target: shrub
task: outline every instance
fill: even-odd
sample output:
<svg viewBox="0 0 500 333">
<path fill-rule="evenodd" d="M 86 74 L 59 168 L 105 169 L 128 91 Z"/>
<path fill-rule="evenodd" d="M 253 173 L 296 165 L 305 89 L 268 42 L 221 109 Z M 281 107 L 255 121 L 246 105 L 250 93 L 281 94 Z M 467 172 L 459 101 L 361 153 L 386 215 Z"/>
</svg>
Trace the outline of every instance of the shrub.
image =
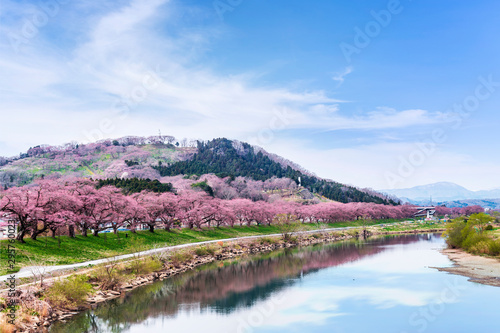
<svg viewBox="0 0 500 333">
<path fill-rule="evenodd" d="M 500 255 L 500 240 L 493 240 L 484 233 L 483 230 L 491 230 L 494 228 L 490 225 L 488 225 L 483 229 L 484 223 L 481 221 L 478 222 L 479 218 L 471 219 L 466 223 L 464 218 L 457 218 L 448 225 L 446 232 L 442 235 L 447 238 L 447 244 L 452 248 L 462 248 L 465 250 L 474 254 Z"/>
<path fill-rule="evenodd" d="M 122 283 L 127 279 L 121 270 L 122 266 L 121 268 L 115 260 L 110 262 L 99 266 L 93 272 L 91 276 L 91 281 L 98 283 L 100 288 L 104 290 L 111 290 L 115 287 Z"/>
<path fill-rule="evenodd" d="M 170 256 L 170 260 L 173 265 L 177 267 L 178 266 L 183 263 L 193 259 L 193 254 L 187 251 L 176 251 Z"/>
<path fill-rule="evenodd" d="M 336 238 L 344 236 L 344 234 L 340 232 L 336 231 L 334 231 L 330 233 L 330 236 Z"/>
<path fill-rule="evenodd" d="M 194 252 L 198 256 L 214 255 L 215 251 L 215 249 L 211 247 L 203 246 L 199 247 L 197 247 Z"/>
<path fill-rule="evenodd" d="M 155 272 L 161 270 L 163 266 L 163 263 L 158 259 L 151 257 L 145 257 L 147 258 L 142 258 L 134 260 L 130 262 L 128 268 L 130 272 L 138 275 L 152 273 L 150 272 Z"/>
<path fill-rule="evenodd" d="M 75 275 L 63 280 L 56 281 L 48 290 L 46 295 L 50 303 L 57 307 L 67 308 L 74 307 L 78 307 L 84 304 L 88 295 L 93 290 L 91 285 L 87 282 L 88 278 L 83 275 Z"/>
<path fill-rule="evenodd" d="M 489 223 L 493 222 L 494 221 L 493 217 L 487 214 L 483 213 L 479 213 L 475 214 L 472 214 L 469 218 L 468 224 L 472 225 L 473 226 L 481 232 L 485 229 L 485 227 L 489 225 Z"/>
<path fill-rule="evenodd" d="M 261 238 L 260 239 L 260 243 L 263 244 L 273 244 L 277 243 L 277 240 L 275 238 L 269 237 L 263 237 Z"/>
<path fill-rule="evenodd" d="M 466 231 L 467 232 L 466 236 L 467 235 L 462 243 L 462 248 L 468 251 L 469 251 L 476 253 L 483 253 L 485 252 L 480 252 L 482 247 L 483 248 L 487 248 L 487 244 L 482 244 L 481 247 L 477 247 L 481 242 L 486 243 L 490 240 L 488 237 L 483 234 L 477 232 L 473 229 L 467 228 L 464 229 L 464 235 Z"/>
<path fill-rule="evenodd" d="M 344 234 L 350 236 L 354 237 L 358 237 L 359 235 L 359 230 L 357 229 L 349 229 L 345 231 Z"/>
<path fill-rule="evenodd" d="M 500 255 L 500 240 L 491 240 L 489 244 L 489 254 L 495 256 L 496 256 Z"/>
<path fill-rule="evenodd" d="M 454 219 L 452 223 L 448 224 L 446 230 L 443 234 L 443 237 L 446 237 L 446 241 L 449 247 L 454 248 L 458 248 L 462 247 L 463 242 L 467 236 L 468 232 L 466 233 L 463 232 L 466 226 L 466 221 L 462 218 Z"/>
<path fill-rule="evenodd" d="M 282 234 L 283 240 L 288 241 L 294 233 L 300 231 L 303 227 L 301 223 L 300 223 L 295 215 L 289 214 L 277 214 L 273 221 L 274 225 L 278 228 L 279 232 Z"/>
<path fill-rule="evenodd" d="M 470 246 L 469 251 L 474 254 L 489 254 L 490 252 L 490 244 L 491 240 L 482 240 Z"/>
</svg>

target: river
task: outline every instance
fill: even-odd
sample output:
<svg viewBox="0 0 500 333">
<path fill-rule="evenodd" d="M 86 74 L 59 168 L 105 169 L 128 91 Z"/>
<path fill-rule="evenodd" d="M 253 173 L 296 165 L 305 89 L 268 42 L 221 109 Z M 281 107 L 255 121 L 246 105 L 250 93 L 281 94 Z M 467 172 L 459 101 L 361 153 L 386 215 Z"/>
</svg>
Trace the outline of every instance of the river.
<svg viewBox="0 0 500 333">
<path fill-rule="evenodd" d="M 56 323 L 51 328 L 51 333 L 102 332 L 152 333 L 167 332 L 235 332 L 239 333 L 254 332 L 396 332 L 400 333 L 419 332 L 497 332 L 498 305 L 500 288 L 468 282 L 467 278 L 438 271 L 431 267 L 447 267 L 453 264 L 437 250 L 446 246 L 438 234 L 377 237 L 290 250 L 283 250 L 230 262 L 217 262 L 166 280 L 136 289 L 122 298 L 113 300 L 81 314 L 65 323 Z"/>
</svg>

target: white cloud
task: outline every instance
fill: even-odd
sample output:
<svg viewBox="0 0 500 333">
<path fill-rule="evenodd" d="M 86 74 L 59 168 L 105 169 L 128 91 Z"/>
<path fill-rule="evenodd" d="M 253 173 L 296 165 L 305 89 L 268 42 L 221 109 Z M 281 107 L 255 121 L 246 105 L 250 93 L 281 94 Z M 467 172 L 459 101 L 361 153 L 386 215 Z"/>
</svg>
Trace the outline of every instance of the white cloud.
<svg viewBox="0 0 500 333">
<path fill-rule="evenodd" d="M 186 30 L 181 34 L 161 30 L 170 14 L 171 6 L 168 1 L 158 0 L 145 2 L 136 0 L 96 19 L 95 15 L 80 18 L 76 24 L 83 26 L 69 30 L 88 31 L 85 35 L 75 36 L 75 48 L 63 50 L 41 34 L 35 42 L 39 47 L 26 49 L 23 54 L 15 54 L 5 44 L 0 55 L 0 69 L 10 77 L 0 82 L 2 92 L 10 94 L 2 102 L 2 110 L 9 110 L 11 128 L 0 135 L 0 141 L 14 142 L 11 154 L 41 142 L 56 144 L 72 139 L 82 141 L 92 138 L 98 139 L 99 130 L 105 138 L 126 135 L 145 135 L 156 133 L 158 129 L 181 137 L 208 138 L 223 136 L 243 139 L 269 127 L 276 113 L 286 109 L 288 116 L 286 129 L 313 128 L 323 130 L 389 128 L 436 122 L 436 116 L 421 110 L 394 111 L 378 110 L 363 116 L 341 115 L 339 111 L 341 100 L 330 98 L 322 91 L 293 91 L 286 87 L 259 86 L 251 80 L 256 76 L 250 72 L 235 76 L 221 76 L 193 61 L 210 41 L 212 34 Z M 109 130 L 101 130 L 100 122 L 110 122 Z M 353 69 L 347 68 L 339 78 L 343 78 Z M 155 88 L 144 89 L 144 80 Z M 124 115 L 124 102 L 129 104 Z M 89 137 L 88 132 L 97 134 Z"/>
<path fill-rule="evenodd" d="M 335 73 L 333 77 L 331 78 L 335 81 L 339 82 L 339 87 L 345 81 L 345 77 L 354 71 L 352 66 L 348 66 L 341 72 L 339 72 Z"/>
<path fill-rule="evenodd" d="M 420 149 L 416 142 L 376 142 L 360 145 L 353 145 L 343 148 L 321 148 L 303 137 L 299 139 L 293 139 L 277 137 L 272 141 L 265 145 L 266 149 L 280 155 L 301 165 L 307 169 L 315 172 L 318 176 L 361 187 L 370 187 L 376 189 L 383 189 L 392 188 L 386 177 L 387 171 L 398 175 L 398 169 L 401 164 L 401 159 L 408 159 L 411 153 Z M 456 183 L 472 190 L 479 190 L 498 186 L 498 162 L 490 159 L 479 159 L 464 153 L 450 151 L 448 145 L 438 145 L 433 153 L 407 177 L 403 177 L 403 181 L 397 184 L 396 188 L 405 188 L 442 181 L 448 181 Z"/>
<path fill-rule="evenodd" d="M 72 42 L 64 47 L 41 30 L 21 53 L 15 53 L 6 40 L 0 46 L 0 69 L 5 75 L 0 79 L 1 111 L 9 126 L 4 126 L 0 134 L 1 155 L 13 155 L 32 146 L 43 143 L 58 144 L 74 140 L 85 141 L 129 135 L 153 135 L 159 130 L 180 137 L 208 139 L 223 136 L 236 139 L 253 141 L 273 152 L 284 155 L 320 175 L 348 183 L 379 188 L 387 188 L 382 173 L 394 167 L 399 154 L 407 154 L 413 143 L 375 143 L 363 146 L 321 150 L 302 143 L 299 150 L 292 141 L 278 141 L 281 131 L 314 131 L 402 129 L 443 122 L 443 114 L 418 109 L 400 110 L 385 107 L 354 115 L 346 114 L 341 108 L 347 101 L 330 97 L 322 90 L 300 91 L 284 86 L 264 86 L 258 83 L 259 75 L 251 71 L 230 76 L 218 74 L 199 60 L 217 31 L 185 28 L 180 32 L 168 24 L 173 8 L 167 0 L 143 1 L 136 0 L 111 10 L 108 3 L 105 12 L 79 17 L 66 30 L 75 32 Z M 473 168 L 461 160 L 451 171 L 446 168 L 450 160 L 457 160 L 458 156 L 441 153 L 419 170 L 404 186 L 429 179 L 425 174 L 432 171 L 433 177 L 459 178 L 459 171 L 466 172 Z M 66 23 L 77 14 L 66 12 L 47 23 L 57 25 L 60 19 Z M 269 131 L 275 141 L 265 145 L 254 138 Z M 341 83 L 353 68 L 347 68 L 333 78 Z M 489 175 L 494 166 L 489 166 L 480 173 Z M 0 30 L 6 31 L 7 27 L 0 24 Z M 70 3 L 64 10 L 72 11 Z M 26 13 L 20 12 L 20 21 Z"/>
</svg>

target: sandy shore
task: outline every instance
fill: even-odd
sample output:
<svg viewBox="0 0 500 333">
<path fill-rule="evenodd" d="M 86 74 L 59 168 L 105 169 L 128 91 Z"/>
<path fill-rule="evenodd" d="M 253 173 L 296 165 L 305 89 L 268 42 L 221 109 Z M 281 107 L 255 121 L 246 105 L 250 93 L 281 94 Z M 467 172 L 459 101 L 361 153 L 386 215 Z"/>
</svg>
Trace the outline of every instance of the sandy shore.
<svg viewBox="0 0 500 333">
<path fill-rule="evenodd" d="M 500 286 L 500 260 L 492 258 L 483 257 L 470 254 L 461 250 L 453 249 L 445 249 L 440 252 L 450 257 L 448 258 L 456 264 L 452 267 L 440 268 L 436 267 L 439 271 L 443 271 L 468 277 L 470 281 L 492 286 Z"/>
</svg>

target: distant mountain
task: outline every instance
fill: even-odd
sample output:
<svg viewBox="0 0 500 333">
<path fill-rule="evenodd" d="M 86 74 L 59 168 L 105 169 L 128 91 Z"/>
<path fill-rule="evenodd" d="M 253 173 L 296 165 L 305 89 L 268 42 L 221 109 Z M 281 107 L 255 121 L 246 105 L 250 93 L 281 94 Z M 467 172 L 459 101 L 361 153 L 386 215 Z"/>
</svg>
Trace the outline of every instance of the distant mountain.
<svg viewBox="0 0 500 333">
<path fill-rule="evenodd" d="M 500 189 L 494 189 L 492 190 L 483 190 L 477 191 L 475 192 L 476 196 L 475 198 L 478 199 L 485 199 L 496 198 L 500 198 Z"/>
<path fill-rule="evenodd" d="M 476 191 L 472 191 L 454 183 L 448 182 L 439 182 L 437 183 L 419 186 L 403 189 L 381 190 L 380 192 L 395 196 L 404 201 L 408 201 L 412 203 L 420 204 L 429 202 L 431 198 L 434 203 L 439 202 L 462 200 L 468 200 L 475 199 L 479 200 L 484 199 L 493 199 L 500 198 L 500 189 Z"/>
<path fill-rule="evenodd" d="M 209 141 L 191 141 L 183 140 L 179 142 L 172 136 L 156 136 L 148 138 L 134 137 L 126 137 L 114 140 L 103 140 L 95 143 L 85 144 L 72 143 L 57 147 L 44 145 L 34 147 L 14 158 L 0 158 L 0 186 L 4 188 L 28 184 L 39 178 L 52 178 L 83 177 L 97 179 L 122 178 L 138 178 L 156 180 L 177 175 L 196 176 L 207 174 L 214 174 L 221 178 L 245 177 L 257 181 L 264 181 L 276 178 L 289 178 L 310 192 L 334 201 L 345 202 L 370 202 L 395 205 L 399 203 L 373 191 L 360 189 L 333 181 L 320 178 L 302 168 L 296 164 L 277 155 L 269 153 L 259 147 L 255 147 L 246 143 L 222 138 Z"/>
<path fill-rule="evenodd" d="M 455 207 L 466 207 L 471 206 L 478 205 L 484 208 L 487 208 L 496 210 L 500 209 L 500 199 L 471 199 L 467 200 L 461 200 L 441 202 L 437 203 L 437 205 L 443 205 L 450 208 Z"/>
</svg>

